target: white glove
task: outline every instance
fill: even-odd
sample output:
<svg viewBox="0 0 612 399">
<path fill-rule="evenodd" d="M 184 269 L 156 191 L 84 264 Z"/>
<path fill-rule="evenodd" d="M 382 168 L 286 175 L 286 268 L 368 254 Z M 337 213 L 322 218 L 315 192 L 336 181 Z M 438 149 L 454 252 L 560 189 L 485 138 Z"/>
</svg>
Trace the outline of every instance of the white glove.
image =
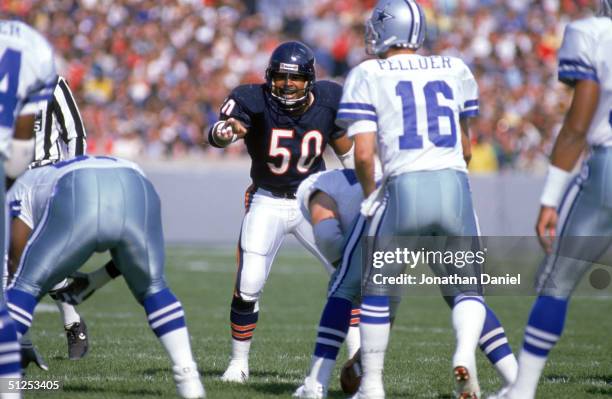
<svg viewBox="0 0 612 399">
<path fill-rule="evenodd" d="M 360 210 L 361 214 L 366 217 L 370 217 L 374 215 L 376 211 L 381 205 L 383 202 L 384 196 L 382 195 L 383 191 L 382 190 L 383 186 L 381 185 L 364 200 L 362 201 Z"/>
</svg>

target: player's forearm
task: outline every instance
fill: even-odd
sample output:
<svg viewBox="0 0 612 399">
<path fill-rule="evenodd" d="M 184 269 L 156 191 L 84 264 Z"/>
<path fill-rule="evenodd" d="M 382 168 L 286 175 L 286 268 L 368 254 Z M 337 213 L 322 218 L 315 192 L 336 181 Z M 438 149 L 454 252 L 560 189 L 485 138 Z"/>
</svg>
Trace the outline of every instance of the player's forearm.
<svg viewBox="0 0 612 399">
<path fill-rule="evenodd" d="M 551 157 L 551 164 L 559 168 L 569 172 L 573 170 L 578 160 L 586 147 L 586 131 L 581 131 L 569 126 L 564 126 L 558 136 Z"/>
<path fill-rule="evenodd" d="M 464 160 L 466 163 L 468 166 L 472 157 L 470 137 L 469 128 L 469 119 L 465 118 L 460 120 L 462 145 L 463 155 Z"/>
<path fill-rule="evenodd" d="M 374 173 L 374 158 L 372 153 L 372 157 L 361 159 L 356 158 L 355 163 L 355 169 L 357 177 L 362 187 L 363 192 L 366 199 L 376 189 Z"/>
<path fill-rule="evenodd" d="M 336 155 L 342 164 L 344 168 L 354 168 L 354 145 L 352 140 L 345 134 L 338 138 L 330 142 L 330 146 L 331 145 Z"/>
<path fill-rule="evenodd" d="M 375 165 L 374 161 L 375 141 L 375 132 L 370 133 L 365 133 L 355 136 L 355 169 L 358 180 L 361 184 L 364 195 L 365 199 L 376 189 L 375 180 Z"/>
<path fill-rule="evenodd" d="M 556 141 L 551 158 L 551 162 L 540 201 L 542 206 L 557 208 L 572 178 L 572 172 L 585 147 L 586 143 L 586 139 L 585 135 L 579 132 L 573 131 L 564 126 L 561 131 Z"/>
<path fill-rule="evenodd" d="M 571 171 L 575 166 L 587 144 L 586 140 L 588 131 L 590 126 L 598 104 L 600 93 L 599 83 L 591 80 L 580 80 L 575 84 L 573 99 L 554 147 L 551 159 L 551 164 L 565 171 Z"/>
</svg>

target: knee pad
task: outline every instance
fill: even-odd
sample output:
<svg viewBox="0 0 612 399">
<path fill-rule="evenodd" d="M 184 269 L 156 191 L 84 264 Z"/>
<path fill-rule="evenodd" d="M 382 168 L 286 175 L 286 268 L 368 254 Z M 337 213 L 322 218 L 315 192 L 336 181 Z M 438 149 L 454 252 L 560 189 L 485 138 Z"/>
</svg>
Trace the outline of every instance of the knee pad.
<svg viewBox="0 0 612 399">
<path fill-rule="evenodd" d="M 245 301 L 239 296 L 234 296 L 232 300 L 231 307 L 231 311 L 240 314 L 251 314 L 256 312 L 256 307 L 257 301 L 249 302 Z"/>
</svg>

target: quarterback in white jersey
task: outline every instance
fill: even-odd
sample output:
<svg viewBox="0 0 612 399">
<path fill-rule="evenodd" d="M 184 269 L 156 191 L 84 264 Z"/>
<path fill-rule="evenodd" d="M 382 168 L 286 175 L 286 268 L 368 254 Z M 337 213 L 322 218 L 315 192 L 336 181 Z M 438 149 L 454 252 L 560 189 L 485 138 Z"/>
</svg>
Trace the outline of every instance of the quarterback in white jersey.
<svg viewBox="0 0 612 399">
<path fill-rule="evenodd" d="M 425 40 L 425 11 L 413 0 L 379 0 L 366 26 L 366 48 L 369 53 L 379 58 L 359 64 L 348 76 L 339 108 L 337 121 L 355 141 L 355 169 L 366 200 L 361 212 L 370 217 L 368 231 L 376 231 L 376 238 L 404 236 L 436 236 L 475 237 L 479 233 L 470 195 L 466 159 L 470 156 L 468 119 L 477 115 L 479 111 L 477 85 L 467 66 L 458 58 L 442 56 L 425 57 L 416 53 Z M 362 348 L 363 379 L 357 398 L 384 398 L 382 375 L 385 353 L 389 337 L 389 292 L 376 282 L 374 269 L 366 263 L 362 285 L 363 289 L 360 328 Z M 456 397 L 471 398 L 480 396 L 476 370 L 475 352 L 486 315 L 486 310 L 479 286 L 457 287 L 460 293 L 455 296 L 452 317 L 457 343 L 452 363 Z M 374 160 L 376 147 L 383 166 L 383 183 L 377 191 L 374 173 Z M 371 205 L 384 193 L 388 195 L 388 202 L 381 216 Z"/>
<path fill-rule="evenodd" d="M 600 15 L 572 22 L 566 28 L 562 45 L 558 53 L 558 79 L 574 89 L 572 102 L 555 143 L 547 178 L 541 199 L 541 206 L 536 226 L 537 234 L 547 255 L 539 270 L 537 280 L 538 296 L 532 308 L 524 335 L 522 351 L 519 356 L 519 370 L 516 382 L 507 390 L 502 390 L 493 398 L 506 399 L 535 399 L 537 386 L 549 354 L 563 332 L 570 296 L 584 275 L 612 245 L 612 192 L 610 188 L 612 161 L 612 58 L 609 53 L 612 48 L 612 0 L 602 0 Z M 589 148 L 589 155 L 583 167 L 583 172 L 575 179 L 571 173 L 585 148 Z"/>
<path fill-rule="evenodd" d="M 346 81 L 338 118 L 346 123 L 356 121 L 352 126 L 352 135 L 367 131 L 378 131 L 377 139 L 380 158 L 384 166 L 385 176 L 395 176 L 407 172 L 428 170 L 453 169 L 463 172 L 467 170 L 462 147 L 461 124 L 467 117 L 477 116 L 479 109 L 477 84 L 470 70 L 460 58 L 446 56 L 422 56 L 415 53 L 411 54 L 401 53 L 382 59 L 367 60 L 352 70 Z"/>
</svg>

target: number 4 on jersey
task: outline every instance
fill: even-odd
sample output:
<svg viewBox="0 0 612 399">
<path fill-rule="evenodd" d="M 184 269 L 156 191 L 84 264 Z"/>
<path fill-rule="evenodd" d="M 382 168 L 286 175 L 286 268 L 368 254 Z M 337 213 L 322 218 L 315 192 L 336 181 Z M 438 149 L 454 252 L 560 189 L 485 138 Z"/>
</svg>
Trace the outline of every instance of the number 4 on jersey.
<svg viewBox="0 0 612 399">
<path fill-rule="evenodd" d="M 19 77 L 21 62 L 21 52 L 10 49 L 6 49 L 0 60 L 0 126 L 12 128 L 14 123 L 15 111 L 18 103 L 17 96 Z"/>
</svg>

